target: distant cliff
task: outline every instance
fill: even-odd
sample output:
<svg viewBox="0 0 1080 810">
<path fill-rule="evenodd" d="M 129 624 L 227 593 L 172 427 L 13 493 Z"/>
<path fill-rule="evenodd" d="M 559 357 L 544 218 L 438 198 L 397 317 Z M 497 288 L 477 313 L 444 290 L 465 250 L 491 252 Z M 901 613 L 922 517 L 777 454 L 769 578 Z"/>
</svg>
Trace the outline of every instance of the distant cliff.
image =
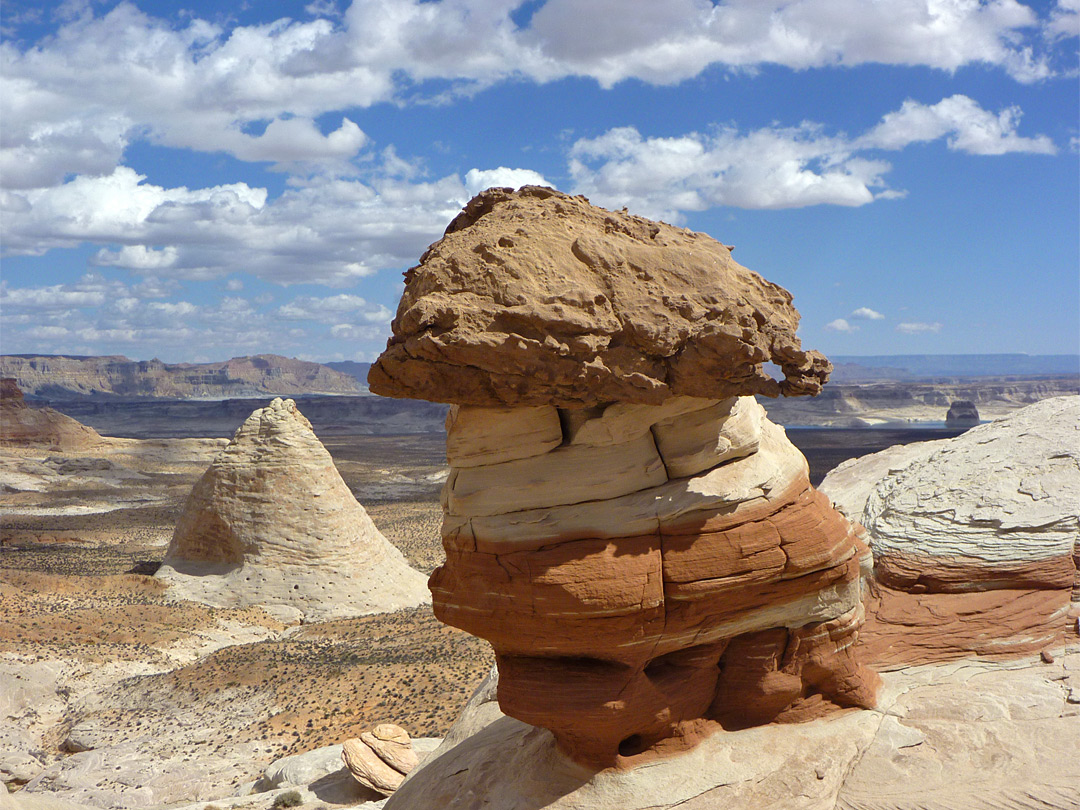
<svg viewBox="0 0 1080 810">
<path fill-rule="evenodd" d="M 356 395 L 365 392 L 354 377 L 319 364 L 275 355 L 240 357 L 221 362 L 197 364 L 187 363 L 167 364 L 158 360 L 134 361 L 122 356 L 81 357 L 66 356 L 2 355 L 0 359 L 0 376 L 15 378 L 19 387 L 28 396 L 47 398 L 63 398 L 75 396 L 105 397 L 202 398 L 219 398 L 273 395 L 334 394 Z"/>
<path fill-rule="evenodd" d="M 995 379 L 989 378 L 933 382 L 919 381 L 858 384 L 829 383 L 819 396 L 794 399 L 760 399 L 772 420 L 785 425 L 851 427 L 900 422 L 943 422 L 952 402 L 958 400 L 971 401 L 984 421 L 995 419 L 1024 406 L 1050 397 L 1080 394 L 1080 377 L 1074 374 L 1052 377 Z"/>
</svg>

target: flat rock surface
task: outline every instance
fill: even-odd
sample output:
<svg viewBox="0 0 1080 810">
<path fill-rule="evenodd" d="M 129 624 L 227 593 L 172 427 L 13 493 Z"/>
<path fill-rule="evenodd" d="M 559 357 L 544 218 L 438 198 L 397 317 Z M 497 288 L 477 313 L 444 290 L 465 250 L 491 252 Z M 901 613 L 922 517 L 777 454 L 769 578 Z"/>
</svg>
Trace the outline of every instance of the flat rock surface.
<svg viewBox="0 0 1080 810">
<path fill-rule="evenodd" d="M 492 188 L 476 196 L 408 273 L 389 345 L 369 372 L 370 391 L 381 395 L 474 405 L 547 405 L 583 407 L 612 402 L 658 404 L 675 395 L 714 398 L 756 393 L 797 395 L 818 393 L 832 366 L 820 353 L 803 351 L 796 336 L 798 317 L 789 292 L 732 261 L 730 250 L 709 236 L 620 212 L 611 212 L 549 188 L 527 186 L 518 190 Z M 763 367 L 767 361 L 781 368 L 785 379 L 777 383 Z"/>
</svg>

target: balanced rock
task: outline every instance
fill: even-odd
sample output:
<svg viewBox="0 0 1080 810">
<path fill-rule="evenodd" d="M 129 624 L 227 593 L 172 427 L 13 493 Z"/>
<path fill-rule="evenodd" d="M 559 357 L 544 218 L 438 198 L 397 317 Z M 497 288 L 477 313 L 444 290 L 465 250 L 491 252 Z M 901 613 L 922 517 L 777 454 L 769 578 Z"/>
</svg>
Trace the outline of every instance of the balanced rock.
<svg viewBox="0 0 1080 810">
<path fill-rule="evenodd" d="M 407 274 L 389 346 L 369 373 L 370 390 L 376 394 L 482 406 L 550 405 L 575 408 L 611 403 L 660 404 L 675 395 L 717 399 L 748 394 L 816 394 L 832 367 L 819 353 L 803 351 L 795 335 L 799 319 L 788 292 L 733 262 L 729 249 L 706 235 L 591 206 L 583 196 L 572 197 L 547 188 L 525 186 L 519 191 L 494 188 L 477 195 Z M 783 371 L 784 381 L 775 382 L 763 365 L 771 361 Z"/>
<path fill-rule="evenodd" d="M 952 402 L 946 416 L 945 422 L 947 427 L 972 427 L 977 426 L 980 422 L 980 418 L 975 403 L 969 400 L 957 400 Z"/>
<path fill-rule="evenodd" d="M 397 789 L 407 774 L 417 766 L 419 758 L 413 750 L 409 734 L 399 726 L 387 723 L 378 725 L 369 731 L 362 732 L 359 738 L 350 739 L 343 744 L 341 756 L 346 766 L 358 782 L 385 795 L 389 795 Z"/>
<path fill-rule="evenodd" d="M 862 620 L 861 573 L 871 562 L 859 533 L 809 482 L 805 459 L 748 393 L 815 392 L 827 374 L 828 361 L 799 347 L 790 295 L 730 261 L 727 249 L 707 236 L 592 207 L 584 199 L 528 186 L 520 191 L 490 190 L 475 198 L 409 274 L 392 339 L 368 377 L 374 391 L 454 402 L 446 423 L 450 472 L 443 495 L 445 563 L 430 578 L 434 609 L 440 620 L 491 641 L 499 668 L 498 704 L 511 717 L 552 730 L 561 749 L 588 766 L 626 765 L 689 746 L 715 730 L 812 717 L 834 706 L 872 706 L 878 677 L 860 665 L 854 646 Z M 770 359 L 785 368 L 786 382 L 773 383 L 762 366 Z"/>
<path fill-rule="evenodd" d="M 0 382 L 0 445 L 18 447 L 34 447 L 64 451 L 85 449 L 102 441 L 101 437 L 96 431 L 72 418 L 51 408 L 32 408 L 28 406 L 14 378 L 2 378 Z"/>
<path fill-rule="evenodd" d="M 183 510 L 158 577 L 170 583 L 172 596 L 224 607 L 258 604 L 298 608 L 312 621 L 394 610 L 426 602 L 425 576 L 408 566 L 401 552 L 384 538 L 341 478 L 332 459 L 292 400 L 275 399 L 270 405 L 252 413 L 195 486 Z"/>
</svg>

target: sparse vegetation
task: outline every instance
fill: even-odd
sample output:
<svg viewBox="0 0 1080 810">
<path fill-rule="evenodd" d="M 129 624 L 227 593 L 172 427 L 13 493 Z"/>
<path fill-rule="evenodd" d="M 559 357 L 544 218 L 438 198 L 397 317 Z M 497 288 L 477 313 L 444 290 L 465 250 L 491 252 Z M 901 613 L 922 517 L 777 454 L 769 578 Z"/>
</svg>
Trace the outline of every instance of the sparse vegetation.
<svg viewBox="0 0 1080 810">
<path fill-rule="evenodd" d="M 276 796 L 270 808 L 282 808 L 295 807 L 303 804 L 303 799 L 298 791 L 293 790 Z"/>
</svg>

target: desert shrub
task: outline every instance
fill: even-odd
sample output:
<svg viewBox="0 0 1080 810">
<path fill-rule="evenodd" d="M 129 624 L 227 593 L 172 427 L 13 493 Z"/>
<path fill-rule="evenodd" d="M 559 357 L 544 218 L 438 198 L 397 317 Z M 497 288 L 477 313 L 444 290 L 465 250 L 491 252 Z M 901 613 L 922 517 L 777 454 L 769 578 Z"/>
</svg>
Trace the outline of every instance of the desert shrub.
<svg viewBox="0 0 1080 810">
<path fill-rule="evenodd" d="M 302 797 L 297 791 L 293 790 L 279 795 L 275 798 L 271 806 L 273 809 L 282 808 L 295 807 L 301 805 L 303 801 Z"/>
</svg>

